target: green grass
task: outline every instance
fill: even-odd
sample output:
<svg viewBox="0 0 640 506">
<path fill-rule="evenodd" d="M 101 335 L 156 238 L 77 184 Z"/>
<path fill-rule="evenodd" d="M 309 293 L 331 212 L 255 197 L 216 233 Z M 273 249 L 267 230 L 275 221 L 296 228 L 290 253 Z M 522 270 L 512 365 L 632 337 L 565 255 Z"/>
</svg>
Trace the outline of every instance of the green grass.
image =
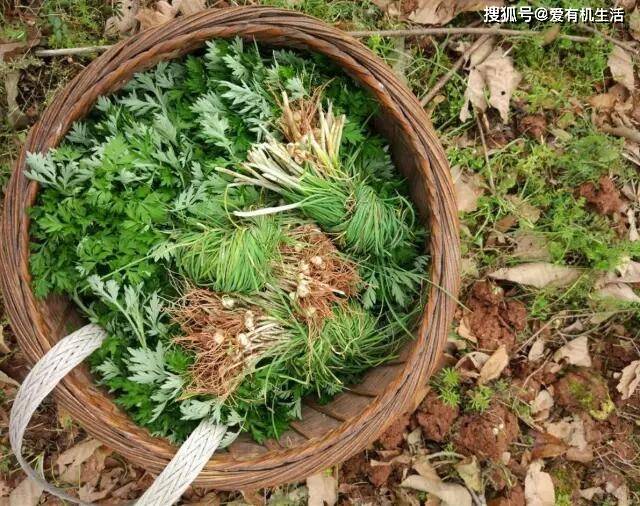
<svg viewBox="0 0 640 506">
<path fill-rule="evenodd" d="M 98 44 L 108 42 L 103 34 L 106 21 L 113 13 L 110 2 L 104 2 L 97 0 L 44 0 L 38 17 L 41 30 L 48 34 L 47 41 L 50 47 L 57 48 Z"/>
</svg>

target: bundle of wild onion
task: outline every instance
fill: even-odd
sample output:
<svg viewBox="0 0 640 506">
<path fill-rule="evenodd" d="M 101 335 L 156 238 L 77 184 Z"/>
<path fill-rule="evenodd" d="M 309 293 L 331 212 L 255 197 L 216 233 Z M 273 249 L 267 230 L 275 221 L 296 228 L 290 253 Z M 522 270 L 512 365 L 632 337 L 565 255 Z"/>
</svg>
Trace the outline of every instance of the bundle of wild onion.
<svg viewBox="0 0 640 506">
<path fill-rule="evenodd" d="M 58 149 L 28 156 L 28 176 L 43 186 L 33 210 L 31 267 L 36 295 L 69 294 L 92 320 L 107 328 L 110 337 L 91 360 L 95 372 L 137 423 L 176 441 L 183 440 L 205 416 L 250 432 L 256 440 L 276 436 L 300 414 L 301 398 L 312 393 L 324 400 L 358 379 L 364 371 L 391 358 L 407 334 L 426 269 L 419 247 L 424 239 L 383 140 L 369 129 L 369 121 L 376 113 L 376 102 L 326 59 L 316 55 L 257 48 L 240 40 L 211 42 L 203 52 L 136 75 L 121 93 L 101 98 L 88 118 L 75 124 Z"/>
</svg>

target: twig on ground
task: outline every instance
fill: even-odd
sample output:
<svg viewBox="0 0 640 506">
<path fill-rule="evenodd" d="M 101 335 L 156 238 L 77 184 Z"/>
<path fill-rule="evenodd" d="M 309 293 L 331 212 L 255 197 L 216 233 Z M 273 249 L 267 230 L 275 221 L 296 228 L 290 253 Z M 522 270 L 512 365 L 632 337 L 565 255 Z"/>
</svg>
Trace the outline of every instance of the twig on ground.
<svg viewBox="0 0 640 506">
<path fill-rule="evenodd" d="M 476 109 L 475 115 L 477 127 L 479 131 L 484 153 L 485 162 L 487 167 L 488 175 L 488 180 L 491 191 L 495 194 L 495 187 L 492 170 L 489 157 L 487 144 L 485 139 L 484 130 L 480 118 L 480 114 Z"/>
<path fill-rule="evenodd" d="M 624 138 L 630 141 L 640 144 L 640 131 L 636 129 L 631 128 L 624 126 L 612 127 L 604 125 L 601 128 L 602 131 L 609 134 Z"/>
<path fill-rule="evenodd" d="M 589 25 L 580 25 L 580 24 L 576 26 L 582 30 L 595 34 L 612 43 L 628 51 L 636 54 L 639 52 L 638 49 L 623 41 L 621 41 L 604 33 Z"/>
<path fill-rule="evenodd" d="M 356 38 L 366 38 L 374 35 L 388 37 L 399 37 L 433 35 L 453 35 L 457 34 L 482 35 L 525 36 L 542 36 L 544 32 L 533 30 L 519 30 L 485 27 L 432 27 L 428 28 L 420 28 L 392 30 L 351 31 L 347 33 Z M 55 49 L 39 49 L 34 52 L 37 57 L 71 56 L 75 56 L 107 51 L 112 46 L 106 45 L 101 46 L 93 46 Z M 574 35 L 560 34 L 559 37 L 576 42 L 588 42 L 592 40 L 592 37 L 579 36 Z M 604 35 L 598 32 L 599 35 Z"/>
<path fill-rule="evenodd" d="M 482 35 L 465 51 L 463 53 L 449 70 L 439 79 L 425 96 L 421 100 L 421 106 L 426 106 L 457 72 L 477 49 L 483 45 L 492 35 Z"/>
<path fill-rule="evenodd" d="M 93 46 L 79 47 L 55 49 L 39 49 L 35 51 L 35 55 L 38 57 L 73 56 L 104 52 L 113 46 L 107 45 L 101 45 L 99 46 Z"/>
<path fill-rule="evenodd" d="M 428 35 L 443 35 L 462 34 L 518 36 L 543 36 L 544 32 L 533 30 L 519 30 L 488 27 L 430 27 L 428 28 L 415 28 L 409 29 L 387 30 L 355 31 L 347 32 L 352 36 L 358 38 L 366 37 L 374 35 L 390 37 L 402 37 Z M 559 34 L 559 38 L 563 38 L 569 40 L 577 42 L 588 42 L 593 39 L 589 37 L 563 34 Z"/>
</svg>

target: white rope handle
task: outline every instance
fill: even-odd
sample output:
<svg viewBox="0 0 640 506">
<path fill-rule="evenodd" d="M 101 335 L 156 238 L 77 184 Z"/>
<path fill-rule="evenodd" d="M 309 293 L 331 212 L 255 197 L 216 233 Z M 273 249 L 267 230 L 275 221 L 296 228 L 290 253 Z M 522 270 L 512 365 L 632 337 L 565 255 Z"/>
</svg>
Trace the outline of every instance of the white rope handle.
<svg viewBox="0 0 640 506">
<path fill-rule="evenodd" d="M 90 324 L 72 333 L 61 340 L 37 362 L 25 379 L 17 392 L 11 411 L 9 433 L 12 450 L 25 473 L 46 491 L 64 500 L 84 506 L 91 506 L 47 482 L 33 470 L 22 454 L 23 437 L 29 422 L 37 408 L 44 399 L 66 375 L 101 345 L 107 334 L 103 329 L 96 325 Z M 198 475 L 219 445 L 227 428 L 204 420 L 194 431 L 184 443 L 166 467 L 140 499 L 136 502 L 136 506 L 162 506 L 174 504 Z"/>
</svg>

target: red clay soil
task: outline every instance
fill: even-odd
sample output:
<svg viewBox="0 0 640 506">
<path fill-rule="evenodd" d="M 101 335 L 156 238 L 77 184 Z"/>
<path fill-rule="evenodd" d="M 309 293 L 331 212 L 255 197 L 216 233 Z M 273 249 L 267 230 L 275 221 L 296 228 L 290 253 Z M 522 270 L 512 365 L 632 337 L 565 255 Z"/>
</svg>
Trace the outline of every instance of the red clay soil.
<svg viewBox="0 0 640 506">
<path fill-rule="evenodd" d="M 478 349 L 486 351 L 493 351 L 503 344 L 507 347 L 507 351 L 511 350 L 515 343 L 516 332 L 524 330 L 526 326 L 527 314 L 526 307 L 519 301 L 505 299 L 503 289 L 487 281 L 482 281 L 474 284 L 467 302 L 467 306 L 471 311 L 468 317 L 469 327 L 478 340 Z"/>
<path fill-rule="evenodd" d="M 619 191 L 611 179 L 606 175 L 599 178 L 599 187 L 590 182 L 584 183 L 579 187 L 578 192 L 579 196 L 585 198 L 586 202 L 598 213 L 604 215 L 611 215 L 621 210 L 623 206 Z"/>
<path fill-rule="evenodd" d="M 459 414 L 459 406 L 448 406 L 442 402 L 435 391 L 431 390 L 419 406 L 414 414 L 414 419 L 421 428 L 425 438 L 442 443 Z"/>
<path fill-rule="evenodd" d="M 519 435 L 518 420 L 514 413 L 501 404 L 494 402 L 486 412 L 468 414 L 463 416 L 457 425 L 455 433 L 452 438 L 454 445 L 459 452 L 466 455 L 474 455 L 481 459 L 488 459 L 497 462 L 508 449 L 510 445 Z"/>
<path fill-rule="evenodd" d="M 609 392 L 606 381 L 600 374 L 586 370 L 580 369 L 568 373 L 564 376 L 554 383 L 554 396 L 556 405 L 563 407 L 569 411 L 582 410 L 600 410 L 602 403 L 609 399 Z"/>
<path fill-rule="evenodd" d="M 404 441 L 403 436 L 410 424 L 410 415 L 404 415 L 391 425 L 380 438 L 378 442 L 383 449 L 388 450 L 394 450 L 400 448 Z"/>
</svg>

